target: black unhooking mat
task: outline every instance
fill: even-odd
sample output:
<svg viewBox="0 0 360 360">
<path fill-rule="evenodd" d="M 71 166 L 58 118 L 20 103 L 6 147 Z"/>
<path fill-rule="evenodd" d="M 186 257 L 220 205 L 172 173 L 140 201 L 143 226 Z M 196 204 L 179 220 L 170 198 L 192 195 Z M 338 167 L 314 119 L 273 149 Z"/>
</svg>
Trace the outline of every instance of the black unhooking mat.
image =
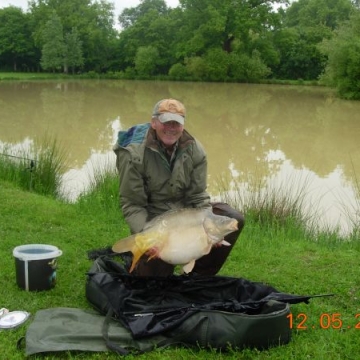
<svg viewBox="0 0 360 360">
<path fill-rule="evenodd" d="M 210 277 L 186 275 L 174 275 L 166 278 L 144 277 L 137 277 L 128 273 L 123 264 L 107 256 L 96 258 L 87 276 L 86 298 L 98 312 L 77 309 L 61 308 L 42 310 L 38 312 L 26 335 L 26 351 L 28 355 L 40 352 L 72 350 L 103 351 L 110 349 L 124 355 L 134 351 L 143 352 L 164 346 L 179 344 L 190 346 L 209 347 L 219 349 L 253 347 L 260 349 L 286 344 L 291 340 L 291 331 L 289 324 L 290 304 L 308 302 L 310 298 L 327 295 L 302 296 L 283 293 L 270 286 L 240 278 L 217 276 Z"/>
<path fill-rule="evenodd" d="M 174 275 L 166 278 L 148 277 L 138 277 L 130 275 L 122 264 L 108 257 L 100 257 L 94 263 L 88 274 L 88 280 L 86 286 L 86 298 L 100 312 L 120 321 L 131 334 L 133 339 L 148 339 L 161 334 L 168 339 L 167 343 L 180 341 L 185 344 L 216 348 L 239 347 L 256 347 L 260 349 L 288 343 L 291 337 L 291 331 L 289 324 L 290 304 L 308 302 L 310 298 L 324 295 L 302 296 L 283 293 L 270 286 L 240 278 L 216 276 Z M 107 338 L 110 347 L 114 344 Z"/>
</svg>

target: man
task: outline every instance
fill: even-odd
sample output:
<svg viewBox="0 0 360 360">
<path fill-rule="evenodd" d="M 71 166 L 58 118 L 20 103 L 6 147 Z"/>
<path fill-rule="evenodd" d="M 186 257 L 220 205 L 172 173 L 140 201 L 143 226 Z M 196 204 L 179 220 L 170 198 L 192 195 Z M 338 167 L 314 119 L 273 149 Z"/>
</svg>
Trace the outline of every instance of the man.
<svg viewBox="0 0 360 360">
<path fill-rule="evenodd" d="M 226 204 L 220 203 L 210 204 L 210 195 L 206 192 L 207 182 L 207 160 L 205 151 L 199 141 L 189 134 L 184 128 L 186 113 L 185 107 L 180 101 L 173 99 L 162 99 L 154 106 L 151 123 L 137 125 L 126 131 L 120 131 L 114 150 L 117 156 L 117 167 L 120 178 L 120 202 L 124 216 L 132 233 L 137 233 L 142 230 L 146 222 L 171 209 L 212 207 L 214 214 L 224 215 L 237 219 L 239 230 L 226 236 L 225 240 L 229 242 L 231 246 L 214 247 L 209 254 L 197 260 L 193 272 L 205 275 L 214 275 L 220 270 L 244 225 L 244 216 Z M 153 259 L 149 260 L 145 254 L 140 260 L 133 274 L 141 276 L 167 276 L 173 273 L 174 266 L 166 263 L 159 259 Z"/>
</svg>

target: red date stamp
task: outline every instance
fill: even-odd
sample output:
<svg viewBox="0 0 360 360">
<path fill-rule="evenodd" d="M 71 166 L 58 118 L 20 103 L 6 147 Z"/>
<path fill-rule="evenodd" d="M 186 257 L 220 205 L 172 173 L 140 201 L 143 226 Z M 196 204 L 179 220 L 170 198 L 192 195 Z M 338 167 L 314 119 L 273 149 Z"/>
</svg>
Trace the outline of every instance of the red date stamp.
<svg viewBox="0 0 360 360">
<path fill-rule="evenodd" d="M 308 316 L 304 313 L 300 313 L 295 316 L 291 313 L 286 317 L 289 321 L 289 325 L 290 329 L 305 330 L 310 328 L 315 329 L 313 328 L 330 329 L 349 329 L 353 328 L 356 329 L 360 329 L 360 313 L 355 315 L 356 324 L 351 326 L 344 323 L 342 319 L 340 313 L 322 313 L 318 319 L 317 324 L 308 324 L 309 322 Z"/>
</svg>

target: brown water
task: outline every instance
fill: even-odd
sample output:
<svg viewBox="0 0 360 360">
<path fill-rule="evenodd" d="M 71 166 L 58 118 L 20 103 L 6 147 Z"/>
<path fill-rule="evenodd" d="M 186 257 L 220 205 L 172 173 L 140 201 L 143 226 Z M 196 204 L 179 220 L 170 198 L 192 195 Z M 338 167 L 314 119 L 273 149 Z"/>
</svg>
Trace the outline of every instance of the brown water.
<svg viewBox="0 0 360 360">
<path fill-rule="evenodd" d="M 89 173 L 94 163 L 113 161 L 112 147 L 118 130 L 149 121 L 154 104 L 161 98 L 173 97 L 182 100 L 187 108 L 186 129 L 203 143 L 208 153 L 209 171 L 209 191 L 215 198 L 218 193 L 220 177 L 228 182 L 231 177 L 246 188 L 250 176 L 261 177 L 281 192 L 286 188 L 294 189 L 306 186 L 307 203 L 327 224 L 334 225 L 338 224 L 345 229 L 349 227 L 347 217 L 344 213 L 344 206 L 351 212 L 356 204 L 354 186 L 354 175 L 360 176 L 360 102 L 352 102 L 336 99 L 329 89 L 314 87 L 302 87 L 261 85 L 164 82 L 88 80 L 84 81 L 72 81 L 0 82 L 0 145 L 23 147 L 46 134 L 54 135 L 69 152 L 69 170 L 64 176 L 64 190 L 70 198 L 74 198 L 87 187 Z"/>
</svg>

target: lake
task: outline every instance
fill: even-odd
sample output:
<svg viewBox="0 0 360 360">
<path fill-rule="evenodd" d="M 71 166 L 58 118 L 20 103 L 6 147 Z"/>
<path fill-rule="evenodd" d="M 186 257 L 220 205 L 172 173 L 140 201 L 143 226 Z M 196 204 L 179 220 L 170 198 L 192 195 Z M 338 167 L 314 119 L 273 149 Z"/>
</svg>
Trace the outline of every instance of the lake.
<svg viewBox="0 0 360 360">
<path fill-rule="evenodd" d="M 335 97 L 332 90 L 321 87 L 271 85 L 166 82 L 148 81 L 79 80 L 74 81 L 53 80 L 28 82 L 14 81 L 0 82 L 0 144 L 15 149 L 28 146 L 36 139 L 48 135 L 55 136 L 68 152 L 69 169 L 64 175 L 64 192 L 73 200 L 87 187 L 92 167 L 99 163 L 115 161 L 112 146 L 120 129 L 125 129 L 135 124 L 149 122 L 154 104 L 160 99 L 172 97 L 182 101 L 187 109 L 186 129 L 201 141 L 208 153 L 208 190 L 215 199 L 218 195 L 221 183 L 235 183 L 248 188 L 250 180 L 255 177 L 281 191 L 295 191 L 299 187 L 306 187 L 306 203 L 316 214 L 325 226 L 338 226 L 346 232 L 351 228 L 347 217 L 351 213 L 356 214 L 356 176 L 360 180 L 360 102 L 340 100 Z"/>
</svg>

